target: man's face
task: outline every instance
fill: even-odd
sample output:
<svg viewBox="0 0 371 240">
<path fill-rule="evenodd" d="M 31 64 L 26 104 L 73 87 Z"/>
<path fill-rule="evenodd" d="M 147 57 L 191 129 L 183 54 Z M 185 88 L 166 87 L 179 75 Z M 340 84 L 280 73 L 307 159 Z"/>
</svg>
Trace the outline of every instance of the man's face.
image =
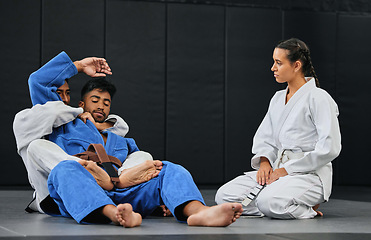
<svg viewBox="0 0 371 240">
<path fill-rule="evenodd" d="M 58 88 L 56 92 L 59 94 L 63 102 L 67 105 L 71 104 L 70 103 L 70 90 L 69 86 L 67 82 L 65 82 L 62 86 Z"/>
<path fill-rule="evenodd" d="M 83 101 L 80 101 L 79 106 L 83 108 L 84 112 L 88 112 L 91 114 L 95 121 L 100 123 L 104 122 L 108 115 L 109 115 L 111 104 L 111 98 L 110 94 L 106 91 L 104 91 L 104 92 L 99 89 L 95 89 L 87 93 L 84 97 Z"/>
</svg>

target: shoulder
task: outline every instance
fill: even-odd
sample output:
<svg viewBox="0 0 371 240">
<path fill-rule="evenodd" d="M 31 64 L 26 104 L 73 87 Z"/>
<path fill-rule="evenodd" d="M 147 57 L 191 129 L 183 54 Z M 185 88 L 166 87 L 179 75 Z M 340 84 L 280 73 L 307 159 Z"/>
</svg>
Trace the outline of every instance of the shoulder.
<svg viewBox="0 0 371 240">
<path fill-rule="evenodd" d="M 312 108 L 320 109 L 324 108 L 329 109 L 331 109 L 337 113 L 335 114 L 339 114 L 339 112 L 337 104 L 330 94 L 325 90 L 320 88 L 315 87 L 310 93 L 309 96 L 309 101 Z"/>
<path fill-rule="evenodd" d="M 326 100 L 335 104 L 336 104 L 334 99 L 332 97 L 326 90 L 316 87 L 311 91 L 310 95 L 312 98 L 318 100 L 318 101 L 322 101 Z"/>
</svg>

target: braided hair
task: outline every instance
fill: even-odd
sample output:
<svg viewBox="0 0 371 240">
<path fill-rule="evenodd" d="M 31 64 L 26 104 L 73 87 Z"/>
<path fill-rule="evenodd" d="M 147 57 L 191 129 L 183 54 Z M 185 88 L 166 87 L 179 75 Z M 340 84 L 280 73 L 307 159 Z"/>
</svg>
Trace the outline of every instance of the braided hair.
<svg viewBox="0 0 371 240">
<path fill-rule="evenodd" d="M 310 51 L 307 45 L 302 41 L 296 38 L 290 38 L 292 39 L 285 40 L 278 43 L 276 47 L 277 48 L 288 50 L 288 52 L 287 57 L 290 62 L 293 63 L 299 60 L 302 64 L 302 70 L 304 74 L 305 77 L 313 77 L 315 80 L 316 86 L 319 87 L 319 82 L 313 66 L 310 54 Z"/>
</svg>

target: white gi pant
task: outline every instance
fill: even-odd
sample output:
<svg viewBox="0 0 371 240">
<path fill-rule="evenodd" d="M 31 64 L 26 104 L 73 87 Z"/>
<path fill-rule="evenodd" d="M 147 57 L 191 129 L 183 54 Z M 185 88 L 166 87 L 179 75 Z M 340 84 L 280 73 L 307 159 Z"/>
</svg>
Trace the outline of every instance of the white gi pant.
<svg viewBox="0 0 371 240">
<path fill-rule="evenodd" d="M 70 155 L 66 153 L 56 144 L 50 141 L 42 139 L 38 139 L 33 141 L 32 141 L 27 149 L 29 177 L 35 191 L 34 195 L 35 199 L 30 205 L 29 207 L 34 210 L 39 212 L 44 213 L 40 206 L 40 204 L 49 194 L 47 183 L 48 176 L 53 168 L 60 162 L 66 160 L 72 160 L 77 161 L 81 159 Z M 147 160 L 153 160 L 152 156 L 148 152 L 138 151 L 129 155 L 122 166 L 118 171 L 119 175 L 123 169 L 132 167 L 143 162 Z"/>
<path fill-rule="evenodd" d="M 305 174 L 287 175 L 266 186 L 255 199 L 247 206 L 243 206 L 243 215 L 263 215 L 274 218 L 287 219 L 306 219 L 315 217 L 317 214 L 312 207 L 324 201 L 323 185 L 318 175 L 314 173 Z M 215 201 L 217 204 L 221 204 L 225 202 L 242 202 L 247 196 L 258 184 L 256 180 L 257 171 L 250 171 L 228 182 L 218 189 L 215 197 Z"/>
</svg>

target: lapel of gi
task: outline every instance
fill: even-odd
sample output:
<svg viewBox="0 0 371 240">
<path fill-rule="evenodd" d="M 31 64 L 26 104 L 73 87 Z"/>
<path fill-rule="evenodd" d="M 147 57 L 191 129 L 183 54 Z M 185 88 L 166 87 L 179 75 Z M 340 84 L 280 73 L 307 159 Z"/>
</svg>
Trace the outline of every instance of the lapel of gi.
<svg viewBox="0 0 371 240">
<path fill-rule="evenodd" d="M 291 111 L 298 101 L 304 96 L 308 93 L 314 88 L 316 87 L 313 78 L 306 78 L 307 82 L 307 83 L 302 86 L 290 99 L 285 106 L 281 116 L 275 128 L 274 134 L 274 138 L 277 146 L 280 150 L 282 147 L 279 141 L 279 135 L 281 131 L 283 126 L 287 119 Z M 285 97 L 286 99 L 286 94 Z"/>
</svg>

